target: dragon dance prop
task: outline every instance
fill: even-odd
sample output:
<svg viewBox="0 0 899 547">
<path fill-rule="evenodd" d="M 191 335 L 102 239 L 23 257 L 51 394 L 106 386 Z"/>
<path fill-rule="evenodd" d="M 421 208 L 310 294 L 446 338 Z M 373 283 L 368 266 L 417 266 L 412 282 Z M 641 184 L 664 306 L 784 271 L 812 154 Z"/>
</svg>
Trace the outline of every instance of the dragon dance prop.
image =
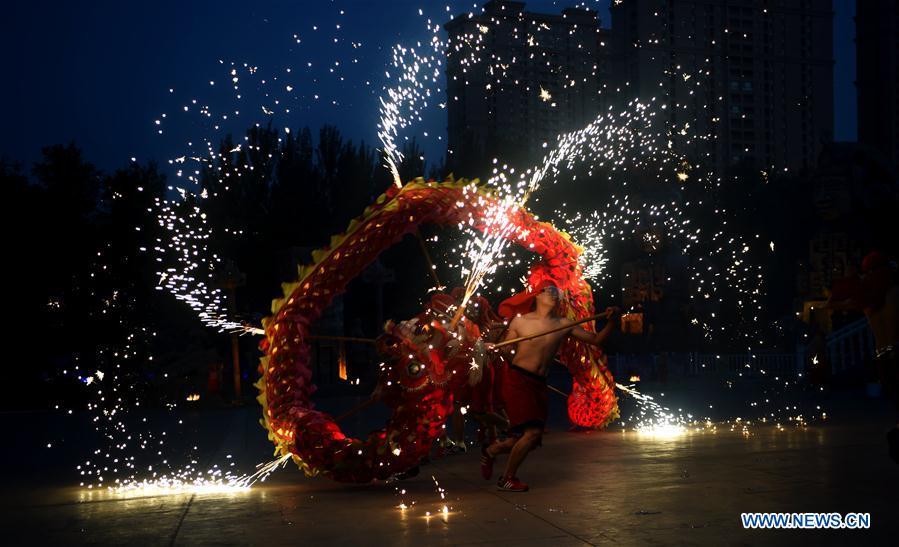
<svg viewBox="0 0 899 547">
<path fill-rule="evenodd" d="M 258 398 L 263 408 L 263 424 L 275 446 L 276 456 L 290 456 L 308 476 L 321 474 L 342 482 L 366 482 L 387 478 L 416 466 L 429 453 L 434 440 L 442 433 L 443 424 L 453 410 L 454 393 L 458 393 L 483 364 L 483 349 L 477 324 L 472 321 L 451 322 L 445 306 L 433 304 L 413 320 L 390 326 L 377 343 L 385 361 L 380 370 L 381 399 L 393 412 L 386 426 L 363 440 L 346 437 L 331 415 L 314 409 L 310 362 L 310 329 L 335 296 L 344 292 L 348 284 L 383 252 L 425 224 L 455 226 L 465 223 L 478 230 L 487 230 L 486 209 L 498 202 L 491 192 L 474 181 L 450 180 L 440 183 L 418 179 L 400 188 L 392 187 L 348 225 L 346 232 L 332 237 L 328 247 L 312 252 L 313 264 L 299 267 L 297 281 L 282 284 L 283 298 L 272 301 L 272 315 L 263 320 L 264 332 Z M 509 214 L 514 227 L 508 239 L 541 257 L 530 269 L 528 281 L 533 287 L 546 278 L 568 294 L 560 313 L 571 319 L 585 319 L 594 314 L 592 292 L 582 275 L 578 257 L 582 250 L 549 223 L 540 222 L 520 207 Z M 571 373 L 575 381 L 568 402 L 568 418 L 579 427 L 601 428 L 619 416 L 613 381 L 601 350 L 568 338 L 560 349 L 560 361 Z"/>
</svg>

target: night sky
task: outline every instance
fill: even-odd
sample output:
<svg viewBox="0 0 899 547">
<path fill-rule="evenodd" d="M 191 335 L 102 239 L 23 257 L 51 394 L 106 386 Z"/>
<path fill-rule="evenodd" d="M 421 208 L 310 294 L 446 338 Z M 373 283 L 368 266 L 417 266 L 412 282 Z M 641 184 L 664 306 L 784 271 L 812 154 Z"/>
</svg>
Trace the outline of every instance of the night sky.
<svg viewBox="0 0 899 547">
<path fill-rule="evenodd" d="M 376 145 L 377 102 L 393 43 L 411 44 L 429 38 L 425 19 L 441 24 L 454 15 L 474 9 L 472 2 L 269 1 L 262 4 L 224 0 L 213 2 L 178 2 L 171 0 L 138 3 L 103 0 L 82 3 L 37 0 L 6 5 L 0 29 L 4 82 L 0 89 L 0 119 L 4 120 L 0 141 L 0 158 L 29 164 L 39 157 L 41 146 L 73 140 L 85 150 L 86 158 L 106 170 L 123 166 L 130 158 L 163 160 L 183 154 L 185 140 L 211 135 L 194 117 L 178 117 L 178 109 L 193 97 L 221 110 L 237 104 L 228 86 L 227 71 L 218 60 L 245 62 L 259 67 L 260 79 L 292 69 L 291 115 L 273 118 L 276 126 L 298 129 L 307 124 L 314 132 L 325 122 L 338 126 L 344 136 Z M 837 140 L 856 139 L 854 0 L 834 0 L 835 134 Z M 445 151 L 444 141 L 436 141 L 436 135 L 445 135 L 445 112 L 433 107 L 420 130 L 432 135 L 423 144 L 430 162 Z M 252 122 L 264 119 L 253 100 L 254 87 L 242 82 L 245 110 L 230 130 L 239 134 Z M 575 2 L 527 1 L 528 10 L 555 13 Z M 608 0 L 597 2 L 603 26 L 609 26 Z M 169 113 L 161 136 L 154 122 L 162 112 Z M 339 71 L 332 74 L 327 68 L 340 61 Z"/>
</svg>

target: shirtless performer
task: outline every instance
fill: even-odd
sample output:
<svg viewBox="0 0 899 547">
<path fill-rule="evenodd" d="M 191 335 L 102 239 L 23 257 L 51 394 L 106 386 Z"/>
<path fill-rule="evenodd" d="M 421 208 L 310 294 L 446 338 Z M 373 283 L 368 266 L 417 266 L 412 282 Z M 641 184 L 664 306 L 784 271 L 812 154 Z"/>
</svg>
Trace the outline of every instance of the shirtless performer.
<svg viewBox="0 0 899 547">
<path fill-rule="evenodd" d="M 619 308 L 609 308 L 610 320 L 600 332 L 589 332 L 578 326 L 517 343 L 502 385 L 502 394 L 510 424 L 509 437 L 503 441 L 494 443 L 482 449 L 481 471 L 485 480 L 491 479 L 496 455 L 510 453 L 505 471 L 498 480 L 497 490 L 513 492 L 528 491 L 528 485 L 520 481 L 515 474 L 530 451 L 541 445 L 543 431 L 547 417 L 547 388 L 546 377 L 553 359 L 563 340 L 569 336 L 592 345 L 601 345 L 616 326 L 620 313 Z M 514 316 L 504 340 L 540 333 L 574 322 L 557 315 L 557 308 L 561 298 L 560 290 L 545 280 L 531 292 L 523 293 L 506 300 L 499 307 L 500 314 L 507 318 Z M 512 349 L 510 344 L 498 350 Z M 535 307 L 528 314 L 528 310 L 535 301 Z M 493 344 L 487 344 L 488 349 L 493 349 Z"/>
</svg>

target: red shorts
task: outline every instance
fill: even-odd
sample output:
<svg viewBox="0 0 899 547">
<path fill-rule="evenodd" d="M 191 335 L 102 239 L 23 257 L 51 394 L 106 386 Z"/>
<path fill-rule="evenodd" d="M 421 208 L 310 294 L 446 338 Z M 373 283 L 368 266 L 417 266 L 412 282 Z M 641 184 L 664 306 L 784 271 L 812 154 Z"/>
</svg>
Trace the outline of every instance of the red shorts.
<svg viewBox="0 0 899 547">
<path fill-rule="evenodd" d="M 502 394 L 510 424 L 509 434 L 520 435 L 525 429 L 534 428 L 544 429 L 548 414 L 548 392 L 546 378 L 512 364 L 506 368 L 502 385 Z"/>
</svg>

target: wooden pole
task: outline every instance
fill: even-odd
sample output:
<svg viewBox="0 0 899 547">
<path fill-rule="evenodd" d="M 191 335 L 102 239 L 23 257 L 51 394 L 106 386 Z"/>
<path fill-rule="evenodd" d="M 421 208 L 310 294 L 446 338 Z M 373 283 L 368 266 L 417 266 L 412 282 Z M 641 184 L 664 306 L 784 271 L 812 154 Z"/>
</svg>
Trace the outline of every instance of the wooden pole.
<svg viewBox="0 0 899 547">
<path fill-rule="evenodd" d="M 374 404 L 378 399 L 370 398 L 362 403 L 341 414 L 335 418 L 335 422 L 339 422 L 365 409 Z"/>
<path fill-rule="evenodd" d="M 540 333 L 519 337 L 501 342 L 494 345 L 493 347 L 496 348 L 532 339 L 571 328 L 578 325 L 598 319 L 606 318 L 610 315 L 607 311 L 581 320 L 579 320 L 573 323 L 546 331 Z"/>
<path fill-rule="evenodd" d="M 378 399 L 370 398 L 369 399 L 353 407 L 335 418 L 335 422 L 338 423 L 366 409 L 376 403 Z M 568 394 L 548 384 L 548 388 L 552 391 L 568 399 Z M 506 420 L 491 412 L 488 419 L 493 419 L 497 420 L 497 424 L 506 423 Z"/>
<path fill-rule="evenodd" d="M 461 319 L 464 313 L 467 302 L 460 304 L 452 319 L 450 323 L 450 328 L 449 330 L 454 332 L 456 327 L 458 323 Z"/>
<path fill-rule="evenodd" d="M 231 333 L 231 339 L 232 353 L 233 383 L 235 400 L 240 400 L 242 395 L 241 390 L 241 377 L 239 351 L 239 343 L 237 334 Z"/>
<path fill-rule="evenodd" d="M 239 344 L 238 335 L 232 331 L 231 336 L 232 362 L 232 377 L 234 393 L 234 398 L 235 402 L 240 401 L 242 396 L 241 389 L 241 377 L 239 351 Z M 229 280 L 226 285 L 229 295 L 229 307 L 233 317 L 236 306 L 236 287 L 237 283 L 233 280 Z"/>
<path fill-rule="evenodd" d="M 345 342 L 356 342 L 361 343 L 376 344 L 376 339 L 358 337 L 354 337 L 331 335 L 309 335 L 305 338 L 312 340 L 331 340 Z"/>
<path fill-rule="evenodd" d="M 416 227 L 415 235 L 428 266 L 429 271 L 437 287 L 439 288 L 443 286 L 441 283 L 437 274 L 436 267 L 431 258 L 426 246 L 425 240 L 421 234 L 420 230 Z"/>
</svg>

